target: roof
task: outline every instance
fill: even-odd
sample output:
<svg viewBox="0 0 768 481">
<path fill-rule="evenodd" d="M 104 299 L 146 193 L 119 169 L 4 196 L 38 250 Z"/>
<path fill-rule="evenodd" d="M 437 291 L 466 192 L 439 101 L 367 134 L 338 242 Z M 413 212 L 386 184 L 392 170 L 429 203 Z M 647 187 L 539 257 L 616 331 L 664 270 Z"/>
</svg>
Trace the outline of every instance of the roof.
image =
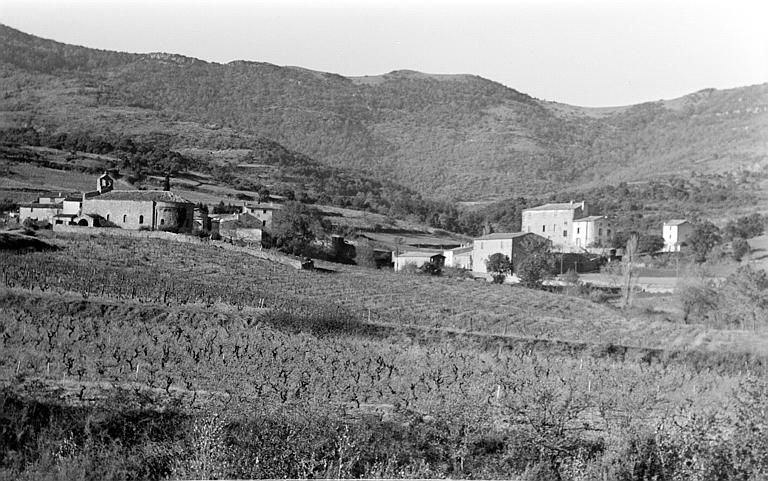
<svg viewBox="0 0 768 481">
<path fill-rule="evenodd" d="M 158 202 L 191 203 L 180 196 L 169 191 L 155 190 L 140 190 L 122 191 L 114 190 L 102 194 L 92 199 L 95 200 L 112 200 L 135 201 L 153 201 Z"/>
<path fill-rule="evenodd" d="M 58 209 L 62 209 L 63 204 L 59 203 L 44 203 L 34 202 L 32 203 L 20 204 L 20 207 L 39 208 Z"/>
<path fill-rule="evenodd" d="M 278 210 L 283 208 L 282 204 L 268 203 L 258 203 L 254 204 L 246 204 L 247 209 L 266 210 Z"/>
<path fill-rule="evenodd" d="M 515 232 L 511 233 L 494 233 L 482 236 L 475 239 L 476 240 L 505 240 L 512 239 L 523 236 L 531 234 L 538 235 L 533 233 L 527 232 Z"/>
<path fill-rule="evenodd" d="M 666 226 L 675 226 L 683 224 L 688 222 L 688 220 L 684 219 L 674 219 L 664 222 L 665 227 Z"/>
<path fill-rule="evenodd" d="M 426 258 L 430 258 L 438 255 L 443 256 L 442 251 L 410 251 L 404 252 L 395 257 L 401 258 L 405 257 Z"/>
<path fill-rule="evenodd" d="M 576 219 L 572 222 L 589 222 L 599 220 L 603 220 L 607 219 L 607 216 L 599 215 L 592 215 L 594 216 L 589 216 L 581 218 Z"/>
<path fill-rule="evenodd" d="M 467 247 L 462 247 L 451 249 L 449 250 L 455 254 L 459 254 L 471 252 L 473 251 L 473 247 L 471 246 L 465 246 Z"/>
<path fill-rule="evenodd" d="M 524 209 L 522 211 L 536 211 L 559 210 L 572 210 L 583 207 L 583 202 L 569 202 L 567 203 L 550 203 L 530 208 Z"/>
</svg>

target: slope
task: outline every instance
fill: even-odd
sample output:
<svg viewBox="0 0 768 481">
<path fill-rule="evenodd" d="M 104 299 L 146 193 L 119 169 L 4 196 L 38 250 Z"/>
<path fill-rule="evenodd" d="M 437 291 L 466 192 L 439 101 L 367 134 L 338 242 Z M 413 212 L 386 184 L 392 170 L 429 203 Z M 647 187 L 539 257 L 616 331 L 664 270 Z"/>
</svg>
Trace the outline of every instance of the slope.
<svg viewBox="0 0 768 481">
<path fill-rule="evenodd" d="M 3 63 L 5 95 L 0 104 L 12 123 L 26 122 L 36 126 L 57 125 L 73 119 L 95 130 L 104 124 L 97 114 L 86 118 L 71 113 L 72 107 L 86 105 L 95 110 L 140 108 L 161 118 L 208 123 L 263 135 L 332 166 L 350 168 L 405 185 L 436 198 L 464 200 L 494 199 L 513 195 L 550 193 L 575 183 L 590 185 L 692 172 L 704 173 L 765 168 L 768 151 L 768 84 L 723 91 L 706 90 L 677 100 L 610 109 L 589 109 L 541 101 L 497 83 L 473 75 L 433 75 L 401 70 L 384 75 L 352 78 L 298 68 L 240 61 L 222 65 L 170 54 L 121 54 L 59 44 L 1 27 L 0 59 Z"/>
</svg>

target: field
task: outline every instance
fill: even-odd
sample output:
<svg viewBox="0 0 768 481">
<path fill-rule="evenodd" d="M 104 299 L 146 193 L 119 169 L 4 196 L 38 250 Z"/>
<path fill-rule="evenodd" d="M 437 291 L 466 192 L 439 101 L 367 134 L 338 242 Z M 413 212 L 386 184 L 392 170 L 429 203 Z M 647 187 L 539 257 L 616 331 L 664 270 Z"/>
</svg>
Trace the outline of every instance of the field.
<svg viewBox="0 0 768 481">
<path fill-rule="evenodd" d="M 0 477 L 35 479 L 51 472 L 62 478 L 79 477 L 88 468 L 96 478 L 421 477 L 559 479 L 705 479 L 714 472 L 763 473 L 765 426 L 748 421 L 765 407 L 764 389 L 766 337 L 762 332 L 720 331 L 625 316 L 618 311 L 577 298 L 514 287 L 459 280 L 403 275 L 348 266 L 335 273 L 298 271 L 210 245 L 182 245 L 167 241 L 59 235 L 49 240 L 59 251 L 2 255 L 0 374 L 4 384 L 2 421 L 15 438 L 3 437 Z M 739 451 L 747 443 L 753 451 Z"/>
</svg>

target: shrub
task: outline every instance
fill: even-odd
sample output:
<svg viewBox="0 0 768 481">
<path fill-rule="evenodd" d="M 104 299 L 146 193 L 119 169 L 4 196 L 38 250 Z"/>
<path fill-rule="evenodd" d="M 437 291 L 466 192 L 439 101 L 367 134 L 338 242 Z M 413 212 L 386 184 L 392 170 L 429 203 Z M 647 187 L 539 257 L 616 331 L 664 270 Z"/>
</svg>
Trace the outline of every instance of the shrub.
<svg viewBox="0 0 768 481">
<path fill-rule="evenodd" d="M 512 265 L 509 257 L 502 253 L 493 253 L 486 261 L 486 269 L 492 276 L 493 282 L 499 284 L 503 283 L 506 277 L 506 275 L 512 271 Z"/>
<path fill-rule="evenodd" d="M 522 260 L 517 267 L 517 274 L 520 279 L 521 284 L 526 287 L 533 288 L 541 288 L 544 279 L 549 276 L 554 264 L 554 259 L 550 253 L 544 252 L 536 252 L 529 255 Z"/>
<path fill-rule="evenodd" d="M 750 253 L 751 249 L 749 243 L 743 238 L 739 237 L 734 239 L 731 244 L 731 254 L 734 260 L 741 261 L 743 257 Z"/>
</svg>

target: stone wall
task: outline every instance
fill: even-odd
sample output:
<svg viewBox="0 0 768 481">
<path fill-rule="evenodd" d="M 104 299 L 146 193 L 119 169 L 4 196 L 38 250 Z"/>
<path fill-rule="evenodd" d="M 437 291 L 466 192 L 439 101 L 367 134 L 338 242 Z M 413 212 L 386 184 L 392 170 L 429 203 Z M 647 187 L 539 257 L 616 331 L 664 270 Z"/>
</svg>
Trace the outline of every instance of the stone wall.
<svg viewBox="0 0 768 481">
<path fill-rule="evenodd" d="M 128 229 L 153 228 L 154 201 L 106 200 L 99 200 L 97 197 L 92 199 L 87 199 L 83 202 L 82 209 L 82 214 L 95 214 L 100 216 L 115 225 L 123 229 Z"/>
</svg>

